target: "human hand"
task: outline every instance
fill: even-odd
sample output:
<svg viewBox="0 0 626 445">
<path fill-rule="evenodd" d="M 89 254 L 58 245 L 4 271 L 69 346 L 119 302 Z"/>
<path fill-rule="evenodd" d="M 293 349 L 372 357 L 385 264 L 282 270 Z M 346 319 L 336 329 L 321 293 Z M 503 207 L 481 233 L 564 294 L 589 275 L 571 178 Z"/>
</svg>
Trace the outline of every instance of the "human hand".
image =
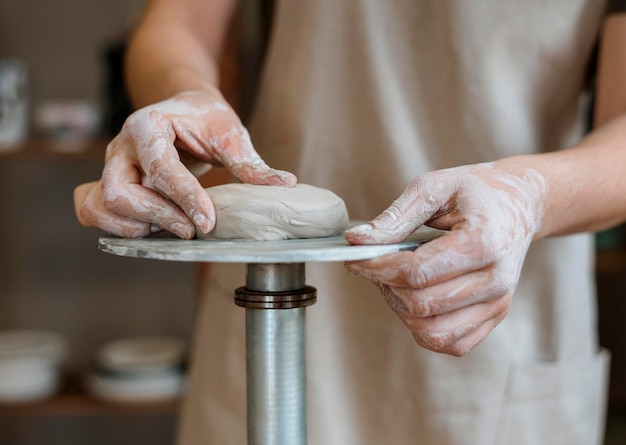
<svg viewBox="0 0 626 445">
<path fill-rule="evenodd" d="M 295 186 L 296 178 L 290 173 L 269 168 L 254 149 L 248 133 L 233 110 L 226 104 L 219 91 L 188 91 L 165 101 L 138 110 L 127 119 L 121 131 L 107 147 L 104 167 L 101 180 L 79 186 L 74 192 L 75 210 L 80 223 L 87 226 L 97 226 L 115 235 L 127 237 L 142 237 L 162 228 L 182 238 L 192 238 L 198 230 L 206 234 L 215 226 L 215 213 L 210 199 L 196 177 L 205 173 L 213 166 L 224 166 L 241 182 L 263 185 Z"/>
<path fill-rule="evenodd" d="M 547 186 L 545 180 L 537 171 L 515 165 L 515 157 L 494 163 L 472 165 L 428 173 L 414 180 L 397 200 L 373 221 L 346 231 L 345 237 L 351 244 L 385 244 L 399 242 L 423 224 L 447 231 L 444 235 L 421 246 L 414 251 L 389 254 L 370 260 L 345 263 L 349 270 L 374 282 L 379 288 L 386 301 L 411 331 L 417 343 L 428 349 L 457 356 L 462 356 L 483 340 L 508 313 L 527 250 L 541 222 Z"/>
</svg>

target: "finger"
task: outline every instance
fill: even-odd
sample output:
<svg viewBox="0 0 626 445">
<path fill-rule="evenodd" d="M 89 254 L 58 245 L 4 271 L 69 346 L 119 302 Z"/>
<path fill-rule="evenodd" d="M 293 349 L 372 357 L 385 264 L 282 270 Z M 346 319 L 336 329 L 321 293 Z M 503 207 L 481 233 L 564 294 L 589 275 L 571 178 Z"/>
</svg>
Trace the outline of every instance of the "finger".
<svg viewBox="0 0 626 445">
<path fill-rule="evenodd" d="M 94 222 L 91 226 L 97 227 L 110 234 L 125 238 L 139 238 L 144 237 L 152 233 L 152 230 L 149 224 L 118 215 L 103 213 L 93 213 Z"/>
<path fill-rule="evenodd" d="M 160 194 L 166 197 L 179 207 L 201 233 L 208 233 L 215 226 L 215 216 L 213 204 L 204 189 L 199 182 L 181 161 L 177 151 L 174 145 L 175 135 L 171 127 L 146 133 L 148 123 L 135 124 L 134 132 L 141 130 L 141 134 L 151 134 L 150 138 L 145 141 L 145 149 L 137 151 L 137 161 L 149 181 Z M 112 184 L 116 181 L 123 183 L 141 183 L 138 177 L 131 178 L 134 173 L 131 163 L 122 156 L 119 163 L 108 168 Z M 140 198 L 153 197 L 151 201 L 155 206 L 164 205 L 165 200 L 157 200 L 156 195 L 144 196 Z M 170 205 L 165 209 L 169 216 L 175 218 L 171 210 L 175 207 Z M 165 224 L 171 227 L 171 223 L 166 221 Z M 132 142 L 123 140 L 122 144 Z M 135 150 L 125 150 L 131 153 Z M 135 134 L 134 141 L 138 140 Z M 113 159 L 107 163 L 112 164 Z M 120 147 L 123 153 L 124 147 Z"/>
<path fill-rule="evenodd" d="M 418 322 L 411 328 L 414 338 L 419 345 L 435 352 L 440 352 L 456 356 L 461 356 L 465 354 L 473 347 L 483 340 L 504 318 L 508 312 L 510 300 L 499 300 L 488 304 L 482 303 L 456 311 L 445 316 L 429 317 Z"/>
<path fill-rule="evenodd" d="M 236 178 L 245 183 L 261 185 L 272 185 L 292 187 L 296 185 L 297 179 L 293 174 L 288 172 L 271 168 L 263 161 L 254 148 L 247 130 L 242 126 L 233 126 L 230 130 L 222 135 L 219 139 L 219 146 L 218 155 L 220 162 L 230 170 Z"/>
<path fill-rule="evenodd" d="M 481 269 L 493 262 L 494 253 L 487 250 L 488 246 L 483 245 L 479 237 L 472 236 L 460 227 L 420 246 L 414 251 L 405 251 L 387 254 L 370 260 L 349 262 L 345 265 L 350 271 L 365 278 L 394 286 L 421 289 L 443 281 Z"/>
<path fill-rule="evenodd" d="M 401 307 L 404 312 L 414 317 L 423 318 L 444 314 L 468 306 L 496 299 L 510 292 L 512 288 L 509 283 L 503 283 L 498 280 L 494 280 L 492 269 L 484 269 L 479 271 L 461 276 L 424 289 L 414 289 L 403 287 L 394 287 L 390 286 L 396 306 Z"/>
<path fill-rule="evenodd" d="M 473 331 L 454 342 L 439 350 L 435 350 L 428 347 L 428 344 L 421 343 L 419 336 L 415 335 L 413 337 L 418 345 L 430 350 L 451 355 L 457 357 L 461 357 L 465 355 L 484 340 L 502 320 L 506 314 L 499 318 L 495 318 L 488 320 L 483 324 Z"/>
<path fill-rule="evenodd" d="M 78 185 L 74 190 L 73 196 L 74 206 L 75 213 L 79 223 L 85 226 L 92 226 L 91 222 L 90 213 L 82 211 L 87 204 L 86 201 L 89 193 L 92 189 L 98 185 L 98 181 L 96 181 Z"/>
<path fill-rule="evenodd" d="M 260 158 L 256 161 L 242 164 L 232 170 L 237 178 L 242 182 L 259 185 L 269 185 L 290 187 L 294 187 L 297 182 L 295 175 L 285 171 L 273 169 L 268 166 Z"/>
<path fill-rule="evenodd" d="M 295 176 L 288 172 L 270 168 L 260 157 L 254 148 L 248 132 L 231 109 L 224 104 L 224 108 L 220 108 L 217 114 L 213 114 L 210 119 L 210 136 L 200 136 L 197 131 L 193 131 L 195 119 L 191 120 L 179 120 L 172 121 L 172 126 L 179 142 L 183 142 L 186 149 L 183 154 L 188 150 L 195 159 L 211 164 L 225 166 L 240 182 L 262 185 L 272 185 L 294 187 L 297 181 Z M 207 151 L 207 141 L 210 147 Z"/>
<path fill-rule="evenodd" d="M 93 199 L 93 195 L 99 183 L 94 182 L 86 184 L 82 184 L 75 189 L 74 194 L 75 212 L 80 223 L 85 226 L 89 226 L 98 227 L 107 232 L 121 237 L 134 238 L 146 236 L 150 233 L 151 229 L 149 224 L 109 212 L 103 206 L 96 204 L 103 202 L 98 199 Z"/>
<path fill-rule="evenodd" d="M 196 232 L 196 227 L 189 219 L 181 209 L 166 199 L 156 192 L 140 185 L 131 184 L 124 187 L 121 195 L 118 195 L 115 202 L 111 202 L 105 199 L 105 204 L 108 207 L 114 206 L 120 214 L 144 221 L 185 239 L 189 239 L 193 238 Z M 129 216 L 123 212 L 122 208 L 132 208 L 132 212 Z M 126 205 L 120 207 L 120 202 Z"/>
<path fill-rule="evenodd" d="M 497 299 L 468 306 L 443 314 L 423 318 L 417 317 L 406 311 L 404 305 L 399 305 L 393 289 L 385 285 L 381 285 L 380 289 L 389 305 L 411 331 L 418 344 L 430 350 L 457 355 L 467 352 L 467 347 L 472 347 L 484 338 L 507 314 L 510 306 L 511 294 L 507 294 Z M 488 328 L 483 328 L 486 324 Z"/>
<path fill-rule="evenodd" d="M 112 158 L 107 164 L 103 172 L 102 183 L 103 190 L 101 200 L 109 213 L 124 216 L 136 220 L 155 225 L 182 238 L 189 239 L 195 235 L 195 225 L 179 207 L 156 192 L 136 182 L 140 176 L 136 168 L 126 161 L 120 158 Z"/>
<path fill-rule="evenodd" d="M 387 244 L 401 241 L 427 221 L 437 212 L 444 207 L 451 193 L 449 189 L 454 186 L 454 181 L 439 183 L 430 179 L 433 175 L 416 178 L 400 196 L 389 207 L 373 220 L 366 224 L 359 225 L 346 231 L 345 236 L 348 242 L 352 244 Z"/>
</svg>

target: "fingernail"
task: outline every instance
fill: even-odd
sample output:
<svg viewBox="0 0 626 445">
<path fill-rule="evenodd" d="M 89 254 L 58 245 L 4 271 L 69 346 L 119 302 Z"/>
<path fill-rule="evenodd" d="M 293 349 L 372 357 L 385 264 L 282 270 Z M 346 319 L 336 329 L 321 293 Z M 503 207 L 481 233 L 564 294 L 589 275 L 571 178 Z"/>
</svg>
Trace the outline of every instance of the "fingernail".
<svg viewBox="0 0 626 445">
<path fill-rule="evenodd" d="M 297 183 L 297 177 L 294 175 L 288 172 L 285 172 L 285 174 L 283 178 L 285 182 L 285 185 L 292 187 L 294 187 Z"/>
<path fill-rule="evenodd" d="M 150 232 L 152 233 L 156 233 L 162 231 L 161 227 L 158 226 L 154 224 L 153 223 L 150 227 Z"/>
<path fill-rule="evenodd" d="M 199 228 L 202 233 L 208 233 L 210 225 L 209 220 L 207 216 L 201 213 L 196 213 L 193 217 L 193 221 L 195 225 Z"/>
<path fill-rule="evenodd" d="M 369 224 L 362 224 L 346 230 L 346 232 L 351 234 L 358 235 L 366 234 L 372 231 L 373 227 Z"/>
<path fill-rule="evenodd" d="M 270 170 L 269 174 L 266 179 L 269 184 L 274 185 L 279 185 L 289 187 L 294 187 L 297 183 L 297 178 L 291 173 L 279 170 Z"/>
<path fill-rule="evenodd" d="M 186 225 L 178 223 L 173 223 L 170 229 L 174 234 L 184 239 L 190 239 L 194 237 L 195 233 L 195 229 Z"/>
</svg>

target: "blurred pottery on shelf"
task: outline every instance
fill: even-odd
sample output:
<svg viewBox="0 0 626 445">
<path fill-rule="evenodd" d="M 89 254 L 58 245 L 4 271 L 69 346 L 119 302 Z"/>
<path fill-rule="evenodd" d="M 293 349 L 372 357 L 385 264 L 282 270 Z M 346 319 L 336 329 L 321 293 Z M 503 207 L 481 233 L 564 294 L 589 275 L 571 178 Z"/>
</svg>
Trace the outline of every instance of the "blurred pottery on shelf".
<svg viewBox="0 0 626 445">
<path fill-rule="evenodd" d="M 0 331 L 0 403 L 15 403 L 37 401 L 54 395 L 59 390 L 62 372 L 62 365 L 67 356 L 67 342 L 59 335 L 53 332 L 30 330 L 17 330 L 13 331 Z"/>
<path fill-rule="evenodd" d="M 14 151 L 26 137 L 28 133 L 29 121 L 29 93 L 27 71 L 23 63 L 18 60 L 8 59 L 0 59 L 0 152 Z"/>
<path fill-rule="evenodd" d="M 103 345 L 96 353 L 94 369 L 89 372 L 85 380 L 86 388 L 94 397 L 111 402 L 128 403 L 150 403 L 167 401 L 178 398 L 185 389 L 185 363 L 186 347 L 185 342 L 178 338 L 165 336 L 147 336 L 122 339 Z"/>
<path fill-rule="evenodd" d="M 74 152 L 84 145 L 80 142 L 98 136 L 101 128 L 101 113 L 98 106 L 86 100 L 51 100 L 37 106 L 34 115 L 34 125 L 37 135 L 56 142 L 55 149 L 59 151 Z"/>
</svg>

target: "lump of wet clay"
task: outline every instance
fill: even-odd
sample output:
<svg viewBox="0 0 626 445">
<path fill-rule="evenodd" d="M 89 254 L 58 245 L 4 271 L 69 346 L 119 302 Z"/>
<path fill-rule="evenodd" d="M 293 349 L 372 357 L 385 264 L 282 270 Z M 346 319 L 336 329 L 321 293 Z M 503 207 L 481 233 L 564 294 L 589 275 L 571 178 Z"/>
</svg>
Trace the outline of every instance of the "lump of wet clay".
<svg viewBox="0 0 626 445">
<path fill-rule="evenodd" d="M 216 213 L 216 227 L 207 234 L 199 234 L 198 238 L 270 240 L 329 237 L 341 234 L 349 222 L 348 214 L 343 200 L 328 190 L 304 184 L 297 184 L 294 188 L 234 183 L 207 188 L 206 190 L 214 205 Z"/>
</svg>

